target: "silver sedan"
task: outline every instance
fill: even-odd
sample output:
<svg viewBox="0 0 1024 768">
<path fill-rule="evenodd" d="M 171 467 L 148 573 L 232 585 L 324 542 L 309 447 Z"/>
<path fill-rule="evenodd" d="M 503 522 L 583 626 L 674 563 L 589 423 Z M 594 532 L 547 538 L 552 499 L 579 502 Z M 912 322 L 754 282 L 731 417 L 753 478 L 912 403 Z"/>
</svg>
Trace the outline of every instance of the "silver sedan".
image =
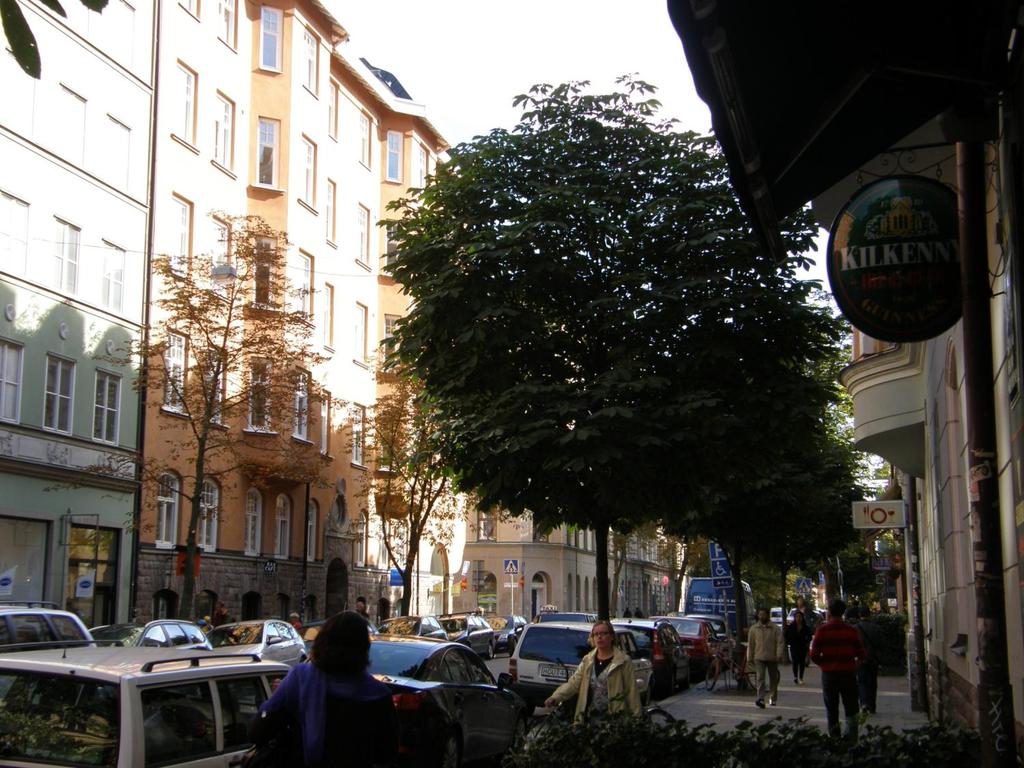
<svg viewBox="0 0 1024 768">
<path fill-rule="evenodd" d="M 211 630 L 208 637 L 215 653 L 231 655 L 240 654 L 254 654 L 262 660 L 277 661 L 293 666 L 306 660 L 306 649 L 304 641 L 290 624 L 282 620 L 268 619 L 225 624 Z"/>
</svg>

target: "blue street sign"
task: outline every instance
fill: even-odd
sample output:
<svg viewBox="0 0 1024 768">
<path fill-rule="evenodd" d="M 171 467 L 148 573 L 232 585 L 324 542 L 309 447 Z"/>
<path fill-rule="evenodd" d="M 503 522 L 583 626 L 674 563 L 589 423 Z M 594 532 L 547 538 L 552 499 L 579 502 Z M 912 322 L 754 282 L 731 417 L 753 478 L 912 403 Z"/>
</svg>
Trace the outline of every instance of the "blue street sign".
<svg viewBox="0 0 1024 768">
<path fill-rule="evenodd" d="M 504 574 L 509 575 L 518 575 L 519 571 L 519 563 L 518 559 L 504 559 Z"/>
<path fill-rule="evenodd" d="M 398 568 L 391 567 L 389 574 L 389 586 L 394 587 L 398 587 L 403 586 L 402 574 Z"/>
<path fill-rule="evenodd" d="M 813 583 L 810 578 L 800 577 L 795 580 L 795 589 L 798 594 L 809 594 L 813 589 Z"/>
<path fill-rule="evenodd" d="M 717 589 L 731 589 L 734 583 L 732 576 L 726 576 L 728 577 L 713 578 L 713 587 Z"/>
<path fill-rule="evenodd" d="M 728 577 L 731 586 L 731 569 L 723 549 L 715 542 L 709 540 L 708 544 L 710 561 L 711 576 L 715 579 L 724 579 Z M 714 587 L 719 587 L 719 583 L 714 583 Z"/>
</svg>

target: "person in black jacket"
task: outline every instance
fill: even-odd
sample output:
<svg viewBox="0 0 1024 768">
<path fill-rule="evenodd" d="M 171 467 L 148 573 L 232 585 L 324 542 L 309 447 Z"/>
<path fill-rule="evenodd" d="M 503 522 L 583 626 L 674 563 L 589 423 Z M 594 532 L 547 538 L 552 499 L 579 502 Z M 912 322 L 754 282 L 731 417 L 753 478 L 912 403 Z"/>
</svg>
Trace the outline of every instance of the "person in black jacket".
<svg viewBox="0 0 1024 768">
<path fill-rule="evenodd" d="M 362 768 L 392 766 L 396 763 L 398 750 L 398 727 L 390 689 L 368 673 L 370 640 L 366 620 L 352 610 L 334 615 L 325 623 L 314 641 L 310 662 L 293 667 L 270 698 L 261 707 L 260 717 L 251 728 L 254 741 L 258 746 L 279 735 L 289 722 L 297 726 L 303 766 L 310 768 L 327 768 L 331 766 Z"/>
<path fill-rule="evenodd" d="M 802 685 L 807 663 L 808 650 L 813 636 L 813 632 L 806 621 L 804 613 L 798 610 L 793 613 L 793 621 L 788 624 L 784 633 L 786 642 L 788 646 L 793 670 L 795 684 Z"/>
<path fill-rule="evenodd" d="M 882 628 L 871 620 L 871 612 L 867 606 L 861 606 L 859 610 L 859 620 L 857 627 L 862 639 L 867 655 L 865 661 L 857 668 L 857 679 L 860 704 L 862 711 L 871 714 L 875 714 L 877 705 L 877 682 L 879 667 L 879 657 L 883 650 L 885 642 L 884 634 Z"/>
</svg>

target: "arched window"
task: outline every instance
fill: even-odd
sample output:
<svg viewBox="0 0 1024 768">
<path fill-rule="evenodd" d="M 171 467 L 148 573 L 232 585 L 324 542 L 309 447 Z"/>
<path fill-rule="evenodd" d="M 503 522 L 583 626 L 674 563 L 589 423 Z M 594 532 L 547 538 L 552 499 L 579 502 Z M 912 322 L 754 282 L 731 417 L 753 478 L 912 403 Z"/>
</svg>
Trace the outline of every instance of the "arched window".
<svg viewBox="0 0 1024 768">
<path fill-rule="evenodd" d="M 256 619 L 262 616 L 261 601 L 261 595 L 257 592 L 247 592 L 242 596 L 241 605 L 241 618 L 243 621 Z"/>
<path fill-rule="evenodd" d="M 200 502 L 200 516 L 197 543 L 205 551 L 215 551 L 217 544 L 217 529 L 219 509 L 219 488 L 213 480 L 206 479 L 203 484 Z"/>
<path fill-rule="evenodd" d="M 246 493 L 245 510 L 245 555 L 258 555 L 260 551 L 262 522 L 262 499 L 258 490 L 252 488 Z"/>
<path fill-rule="evenodd" d="M 215 607 L 218 601 L 218 594 L 210 590 L 203 590 L 196 595 L 196 607 L 195 612 L 198 617 L 206 618 L 212 616 Z"/>
<path fill-rule="evenodd" d="M 175 475 L 168 473 L 161 476 L 158 483 L 157 496 L 157 520 L 155 536 L 155 543 L 156 547 L 169 548 L 176 544 L 177 532 L 178 511 L 180 496 L 180 481 Z"/>
<path fill-rule="evenodd" d="M 154 619 L 176 618 L 178 597 L 174 591 L 167 589 L 156 591 L 153 598 L 153 615 Z"/>
<path fill-rule="evenodd" d="M 310 500 L 308 510 L 308 517 L 306 533 L 306 557 L 307 561 L 312 561 L 316 559 L 316 547 L 317 539 L 316 535 L 318 515 L 318 503 L 314 500 Z"/>
<path fill-rule="evenodd" d="M 589 577 L 584 577 L 584 602 L 583 609 L 589 611 L 591 607 L 590 602 L 590 584 Z"/>
<path fill-rule="evenodd" d="M 281 618 L 285 620 L 289 619 L 290 605 L 290 599 L 288 595 L 283 593 L 278 593 L 276 597 L 276 601 L 277 615 Z"/>
<path fill-rule="evenodd" d="M 317 619 L 316 596 L 311 594 L 306 596 L 305 598 L 304 611 L 305 609 L 304 617 L 305 621 L 312 621 Z"/>
<path fill-rule="evenodd" d="M 275 528 L 276 532 L 275 553 L 275 557 L 288 557 L 290 550 L 290 538 L 291 504 L 290 500 L 285 494 L 278 494 L 276 502 L 276 511 Z"/>
</svg>

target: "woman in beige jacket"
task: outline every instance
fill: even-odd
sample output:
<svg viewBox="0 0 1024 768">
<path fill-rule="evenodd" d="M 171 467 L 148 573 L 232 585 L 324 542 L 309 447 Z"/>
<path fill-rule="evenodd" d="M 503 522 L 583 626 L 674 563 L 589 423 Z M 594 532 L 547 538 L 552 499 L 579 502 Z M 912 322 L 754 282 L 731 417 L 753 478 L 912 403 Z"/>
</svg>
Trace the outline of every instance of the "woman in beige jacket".
<svg viewBox="0 0 1024 768">
<path fill-rule="evenodd" d="M 584 657 L 569 680 L 558 687 L 544 703 L 548 708 L 577 696 L 575 716 L 578 720 L 587 712 L 615 713 L 624 712 L 635 715 L 641 715 L 640 695 L 637 688 L 633 663 L 629 656 L 615 646 L 615 630 L 608 620 L 599 620 L 591 629 L 590 642 L 595 648 Z"/>
</svg>

